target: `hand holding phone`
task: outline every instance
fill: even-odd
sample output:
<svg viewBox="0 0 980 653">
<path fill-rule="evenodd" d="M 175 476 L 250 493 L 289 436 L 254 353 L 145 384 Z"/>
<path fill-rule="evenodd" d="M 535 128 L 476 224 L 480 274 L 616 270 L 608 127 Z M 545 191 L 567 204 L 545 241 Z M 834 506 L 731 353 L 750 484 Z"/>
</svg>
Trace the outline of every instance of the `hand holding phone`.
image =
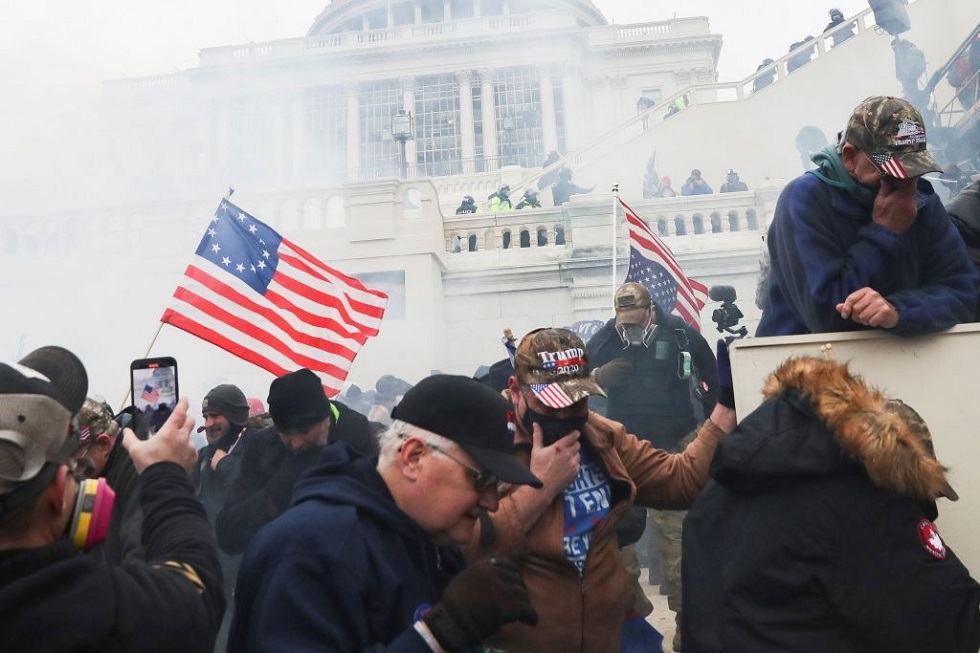
<svg viewBox="0 0 980 653">
<path fill-rule="evenodd" d="M 134 410 L 140 411 L 147 426 L 149 435 L 156 433 L 164 424 L 176 405 L 179 396 L 177 366 L 176 360 L 172 357 L 157 357 L 133 360 L 130 365 L 131 393 Z"/>
</svg>

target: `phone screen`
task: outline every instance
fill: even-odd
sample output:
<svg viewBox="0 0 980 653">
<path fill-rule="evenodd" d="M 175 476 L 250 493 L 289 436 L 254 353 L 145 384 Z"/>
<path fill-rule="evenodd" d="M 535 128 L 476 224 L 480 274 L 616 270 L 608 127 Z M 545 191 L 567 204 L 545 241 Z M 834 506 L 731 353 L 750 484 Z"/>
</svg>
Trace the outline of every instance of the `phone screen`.
<svg viewBox="0 0 980 653">
<path fill-rule="evenodd" d="M 178 381 L 176 360 L 171 357 L 159 357 L 134 360 L 131 364 L 131 387 L 134 409 L 140 412 L 148 433 L 152 436 L 164 424 L 174 408 L 178 398 Z"/>
</svg>

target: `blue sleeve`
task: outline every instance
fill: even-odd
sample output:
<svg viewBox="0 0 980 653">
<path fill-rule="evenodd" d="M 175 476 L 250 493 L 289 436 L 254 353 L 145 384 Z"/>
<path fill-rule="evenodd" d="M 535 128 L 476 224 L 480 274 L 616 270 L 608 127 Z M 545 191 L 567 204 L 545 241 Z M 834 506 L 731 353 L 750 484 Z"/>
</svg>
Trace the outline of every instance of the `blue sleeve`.
<svg viewBox="0 0 980 653">
<path fill-rule="evenodd" d="M 970 260 L 963 241 L 938 198 L 932 194 L 928 205 L 921 210 L 915 229 L 908 234 L 919 245 L 920 285 L 916 290 L 904 290 L 884 295 L 899 311 L 899 321 L 893 331 L 900 335 L 911 336 L 943 330 L 960 323 L 972 322 L 977 300 L 977 269 Z"/>
</svg>

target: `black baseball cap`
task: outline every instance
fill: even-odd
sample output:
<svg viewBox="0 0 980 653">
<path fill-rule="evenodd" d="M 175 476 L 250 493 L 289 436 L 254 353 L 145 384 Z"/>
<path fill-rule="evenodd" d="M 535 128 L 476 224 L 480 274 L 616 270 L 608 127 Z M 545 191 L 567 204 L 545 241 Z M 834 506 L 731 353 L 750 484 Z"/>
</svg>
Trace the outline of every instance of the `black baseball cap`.
<svg viewBox="0 0 980 653">
<path fill-rule="evenodd" d="M 511 404 L 498 393 L 476 380 L 460 375 L 437 374 L 424 379 L 407 391 L 398 405 L 392 410 L 392 417 L 452 440 L 486 470 L 504 482 L 541 488 L 543 483 L 514 454 L 513 438 L 508 428 L 508 414 Z"/>
</svg>

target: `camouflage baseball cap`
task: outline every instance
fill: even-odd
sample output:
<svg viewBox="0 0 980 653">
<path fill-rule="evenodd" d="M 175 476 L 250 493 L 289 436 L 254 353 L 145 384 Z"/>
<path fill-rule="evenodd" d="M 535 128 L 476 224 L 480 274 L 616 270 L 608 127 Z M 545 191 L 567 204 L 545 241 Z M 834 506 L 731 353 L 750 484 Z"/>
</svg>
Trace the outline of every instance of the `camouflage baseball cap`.
<svg viewBox="0 0 980 653">
<path fill-rule="evenodd" d="M 86 398 L 78 415 L 79 439 L 81 445 L 85 446 L 94 438 L 103 433 L 110 433 L 110 435 L 117 435 L 119 427 L 114 420 L 113 412 L 105 402 L 90 398 Z"/>
<path fill-rule="evenodd" d="M 646 312 L 652 303 L 651 296 L 648 289 L 640 283 L 632 282 L 626 282 L 618 288 L 614 296 L 614 304 L 617 324 L 637 324 L 643 322 L 646 316 Z"/>
<path fill-rule="evenodd" d="M 515 374 L 519 383 L 528 387 L 545 406 L 556 409 L 567 407 L 593 394 L 605 396 L 605 392 L 600 387 L 590 376 L 585 347 L 580 337 L 573 332 L 562 328 L 542 328 L 530 332 L 520 341 L 515 356 Z"/>
<path fill-rule="evenodd" d="M 921 416 L 912 408 L 900 400 L 896 399 L 887 399 L 885 406 L 885 411 L 895 414 L 907 424 L 912 433 L 921 440 L 927 454 L 937 461 L 930 431 Z M 945 479 L 939 494 L 952 501 L 959 501 L 959 496 Z"/>
<path fill-rule="evenodd" d="M 867 98 L 856 107 L 848 122 L 843 140 L 869 155 L 881 174 L 900 179 L 917 177 L 929 172 L 942 172 L 942 168 L 928 152 L 925 125 L 922 115 L 911 103 L 899 98 L 887 96 L 874 96 Z"/>
</svg>

